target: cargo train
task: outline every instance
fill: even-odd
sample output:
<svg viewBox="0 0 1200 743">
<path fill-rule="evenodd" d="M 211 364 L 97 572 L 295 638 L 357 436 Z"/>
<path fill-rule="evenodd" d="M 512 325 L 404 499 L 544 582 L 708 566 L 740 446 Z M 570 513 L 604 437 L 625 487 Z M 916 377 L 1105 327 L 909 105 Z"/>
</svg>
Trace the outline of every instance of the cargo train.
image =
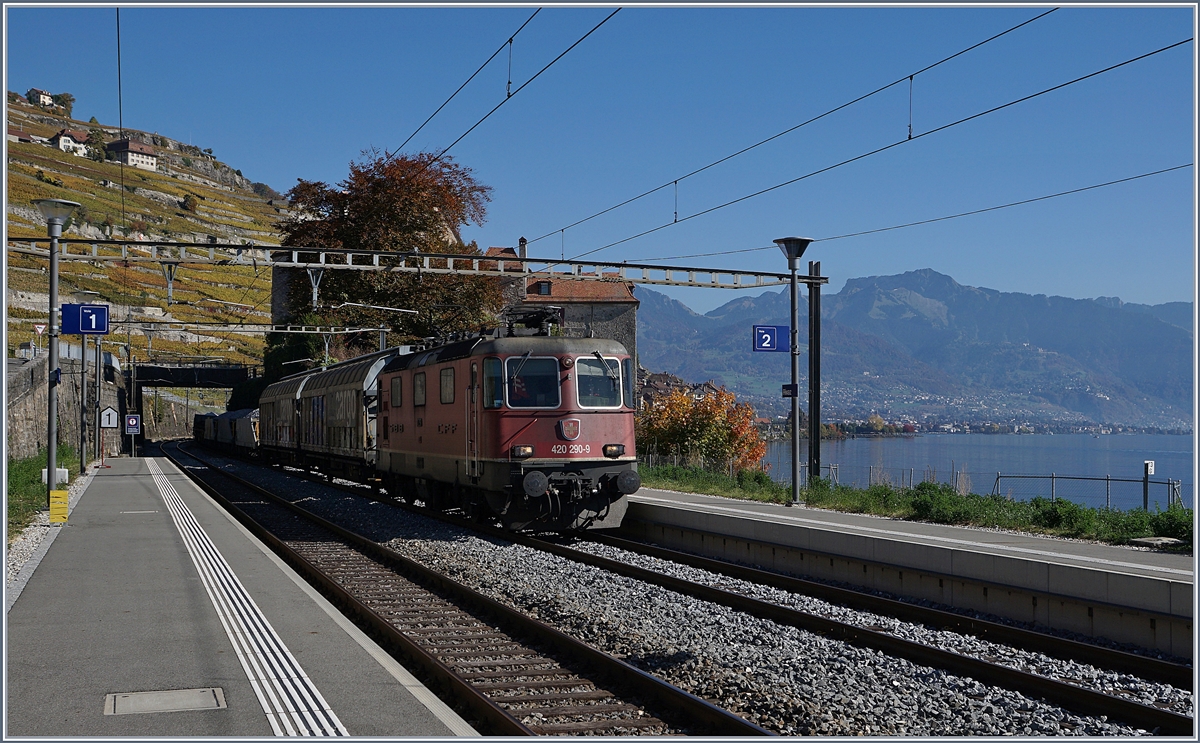
<svg viewBox="0 0 1200 743">
<path fill-rule="evenodd" d="M 612 340 L 542 336 L 498 337 L 482 336 L 415 351 L 394 348 L 285 378 L 265 388 L 257 409 L 195 418 L 195 437 L 207 444 L 277 464 L 313 468 L 333 476 L 382 484 L 395 499 L 422 502 L 433 510 L 459 509 L 471 518 L 492 518 L 511 530 L 566 531 L 620 526 L 629 496 L 640 488 L 634 441 L 635 378 L 632 359 L 622 345 Z"/>
</svg>

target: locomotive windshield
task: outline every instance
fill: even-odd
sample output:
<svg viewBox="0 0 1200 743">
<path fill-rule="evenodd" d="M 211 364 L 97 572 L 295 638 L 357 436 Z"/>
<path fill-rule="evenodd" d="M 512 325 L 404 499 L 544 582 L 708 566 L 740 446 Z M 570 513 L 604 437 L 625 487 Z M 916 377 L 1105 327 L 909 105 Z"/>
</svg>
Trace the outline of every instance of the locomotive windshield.
<svg viewBox="0 0 1200 743">
<path fill-rule="evenodd" d="M 576 362 L 578 398 L 580 406 L 586 408 L 595 408 L 618 407 L 622 404 L 619 363 L 616 359 L 597 357 L 580 357 Z"/>
<path fill-rule="evenodd" d="M 557 358 L 533 358 L 525 357 L 511 357 L 506 360 L 508 405 L 515 408 L 558 408 L 560 403 L 558 370 L 559 366 Z"/>
</svg>

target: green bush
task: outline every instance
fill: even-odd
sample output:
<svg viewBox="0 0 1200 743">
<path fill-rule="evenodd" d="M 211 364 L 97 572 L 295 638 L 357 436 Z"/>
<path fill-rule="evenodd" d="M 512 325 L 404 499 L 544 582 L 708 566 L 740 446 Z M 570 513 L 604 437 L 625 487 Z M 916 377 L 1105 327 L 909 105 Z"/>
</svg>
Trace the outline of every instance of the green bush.
<svg viewBox="0 0 1200 743">
<path fill-rule="evenodd" d="M 935 485 L 932 483 L 920 483 L 911 499 L 911 509 L 914 518 L 944 524 L 969 523 L 972 510 L 969 498 L 957 495 L 949 486 L 932 488 L 923 486 Z"/>
<path fill-rule="evenodd" d="M 1036 497 L 1028 501 L 1033 525 L 1062 534 L 1077 536 L 1093 533 L 1097 525 L 1096 511 L 1067 500 L 1050 500 L 1040 497 Z"/>
<path fill-rule="evenodd" d="M 1166 511 L 1156 509 L 1156 513 L 1149 518 L 1150 526 L 1155 536 L 1175 538 L 1191 544 L 1193 539 L 1194 519 L 1194 511 L 1173 503 Z"/>
<path fill-rule="evenodd" d="M 675 465 L 661 465 L 652 467 L 643 465 L 638 468 L 644 486 L 724 496 L 738 499 L 780 502 L 790 499 L 790 488 L 775 482 L 765 473 L 751 470 L 738 472 L 735 478 L 725 473 L 706 470 L 700 468 Z"/>
</svg>

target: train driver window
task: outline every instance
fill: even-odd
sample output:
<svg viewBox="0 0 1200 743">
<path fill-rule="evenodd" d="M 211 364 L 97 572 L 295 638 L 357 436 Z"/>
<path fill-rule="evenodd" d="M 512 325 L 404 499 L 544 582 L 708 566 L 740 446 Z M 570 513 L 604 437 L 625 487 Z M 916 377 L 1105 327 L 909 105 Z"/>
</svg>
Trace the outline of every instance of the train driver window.
<svg viewBox="0 0 1200 743">
<path fill-rule="evenodd" d="M 622 402 L 619 365 L 618 360 L 605 357 L 578 357 L 576 364 L 577 389 L 580 406 L 586 408 L 608 408 L 620 406 Z"/>
<path fill-rule="evenodd" d="M 559 383 L 559 363 L 557 358 L 531 358 L 527 355 L 511 357 L 506 360 L 508 405 L 515 408 L 556 408 L 560 406 Z"/>
<path fill-rule="evenodd" d="M 454 367 L 449 367 L 440 370 L 440 402 L 443 404 L 450 404 L 454 402 Z"/>
<path fill-rule="evenodd" d="M 503 384 L 503 374 L 500 359 L 494 357 L 484 358 L 483 369 L 484 380 L 483 385 L 483 403 L 485 408 L 493 409 L 502 407 L 504 403 Z"/>
<path fill-rule="evenodd" d="M 390 407 L 402 407 L 402 376 L 398 375 L 391 379 L 390 394 Z"/>
<path fill-rule="evenodd" d="M 413 406 L 422 406 L 426 404 L 426 372 L 414 373 L 412 388 Z"/>
</svg>

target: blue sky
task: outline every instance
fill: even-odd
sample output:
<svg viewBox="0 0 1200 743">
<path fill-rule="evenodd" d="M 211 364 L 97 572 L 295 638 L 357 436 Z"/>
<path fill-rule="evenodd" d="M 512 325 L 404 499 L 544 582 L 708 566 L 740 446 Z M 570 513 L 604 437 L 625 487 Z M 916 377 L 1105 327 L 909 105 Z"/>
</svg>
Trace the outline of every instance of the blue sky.
<svg viewBox="0 0 1200 743">
<path fill-rule="evenodd" d="M 487 222 L 463 232 L 484 247 L 554 234 L 531 245 L 531 255 L 571 257 L 674 220 L 674 187 L 559 234 L 557 230 L 940 60 L 1051 8 L 997 8 L 625 8 L 453 148 L 451 154 L 494 190 Z M 457 8 L 362 7 L 358 8 L 133 7 L 121 9 L 124 124 L 207 147 L 246 176 L 284 191 L 300 178 L 337 183 L 363 148 L 397 148 L 537 7 Z M 770 246 L 772 239 L 793 234 L 823 238 L 999 205 L 1193 162 L 1195 121 L 1194 42 L 1099 76 L 595 254 L 595 259 L 633 261 Z M 932 268 L 967 284 L 1009 291 L 1082 297 L 1113 296 L 1142 304 L 1192 300 L 1195 290 L 1194 167 L 1129 183 L 943 223 L 814 244 L 804 258 L 820 261 L 834 291 L 849 278 Z M 913 79 L 912 122 L 914 135 L 1193 36 L 1195 17 L 1190 7 L 1064 8 Z M 909 124 L 909 86 L 906 82 L 678 184 L 680 218 L 906 138 Z M 7 8 L 6 88 L 22 93 L 31 87 L 74 94 L 76 118 L 118 122 L 115 17 L 113 8 Z M 518 87 L 611 12 L 612 8 L 545 7 L 512 45 L 512 88 Z M 509 57 L 503 52 L 406 149 L 440 150 L 504 99 Z M 785 259 L 776 249 L 671 261 L 702 266 L 785 271 Z M 718 290 L 671 290 L 672 296 L 703 312 L 737 296 Z"/>
</svg>

